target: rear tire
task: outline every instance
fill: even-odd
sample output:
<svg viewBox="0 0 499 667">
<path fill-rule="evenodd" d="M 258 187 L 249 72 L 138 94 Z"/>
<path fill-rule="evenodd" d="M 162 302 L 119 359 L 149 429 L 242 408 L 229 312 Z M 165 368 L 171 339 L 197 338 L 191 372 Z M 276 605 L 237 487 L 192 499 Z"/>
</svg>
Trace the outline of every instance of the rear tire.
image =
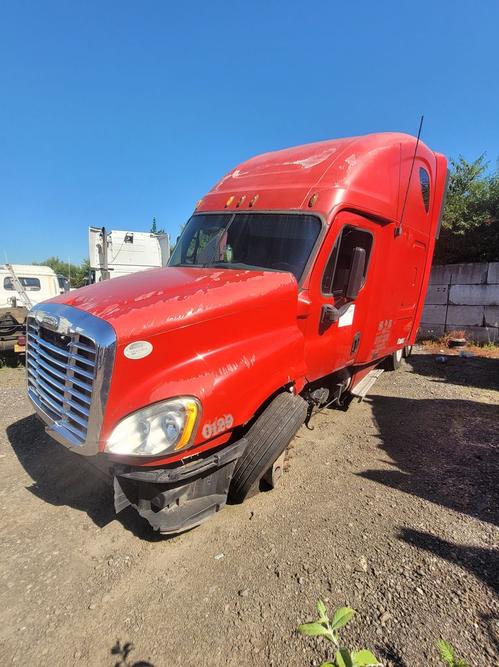
<svg viewBox="0 0 499 667">
<path fill-rule="evenodd" d="M 289 443 L 305 420 L 307 413 L 308 404 L 304 399 L 288 392 L 283 392 L 275 397 L 255 421 L 249 429 L 245 436 L 248 442 L 247 446 L 235 467 L 229 491 L 229 501 L 240 504 L 248 494 L 285 450 Z"/>
<path fill-rule="evenodd" d="M 402 362 L 403 354 L 403 349 L 401 348 L 390 355 L 386 358 L 384 366 L 385 366 L 385 370 L 390 371 L 394 371 L 400 368 Z"/>
<path fill-rule="evenodd" d="M 403 354 L 404 358 L 407 358 L 411 356 L 412 354 L 413 347 L 412 345 L 408 345 L 403 348 Z"/>
</svg>

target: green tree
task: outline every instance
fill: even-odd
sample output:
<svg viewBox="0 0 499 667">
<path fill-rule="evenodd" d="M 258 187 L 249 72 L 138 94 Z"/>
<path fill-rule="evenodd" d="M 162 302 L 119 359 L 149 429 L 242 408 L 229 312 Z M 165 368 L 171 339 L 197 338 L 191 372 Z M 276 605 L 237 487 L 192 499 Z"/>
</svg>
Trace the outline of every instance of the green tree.
<svg viewBox="0 0 499 667">
<path fill-rule="evenodd" d="M 151 230 L 149 231 L 154 234 L 164 234 L 166 233 L 164 229 L 163 228 L 159 229 L 157 227 L 157 222 L 155 217 L 153 217 L 152 222 Z"/>
<path fill-rule="evenodd" d="M 448 194 L 442 224 L 441 234 L 435 250 L 435 263 L 474 262 L 499 261 L 499 171 L 489 172 L 485 156 L 482 155 L 473 162 L 468 162 L 461 156 L 456 160 L 451 160 Z"/>
<path fill-rule="evenodd" d="M 37 262 L 38 265 L 48 266 L 53 269 L 55 273 L 63 275 L 65 278 L 70 279 L 71 284 L 70 286 L 74 288 L 83 286 L 89 273 L 89 260 L 85 259 L 78 265 L 62 261 L 58 256 L 52 256 L 41 262 Z"/>
<path fill-rule="evenodd" d="M 90 269 L 90 263 L 88 259 L 84 259 L 81 264 L 76 267 L 76 271 L 71 273 L 71 287 L 80 287 L 85 285 L 89 275 Z"/>
</svg>

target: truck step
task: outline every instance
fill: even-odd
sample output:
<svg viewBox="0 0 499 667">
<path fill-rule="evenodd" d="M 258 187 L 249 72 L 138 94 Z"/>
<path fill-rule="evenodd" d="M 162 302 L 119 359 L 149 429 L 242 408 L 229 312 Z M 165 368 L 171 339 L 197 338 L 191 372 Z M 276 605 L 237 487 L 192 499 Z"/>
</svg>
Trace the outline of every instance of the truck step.
<svg viewBox="0 0 499 667">
<path fill-rule="evenodd" d="M 380 376 L 384 372 L 383 369 L 376 368 L 371 371 L 354 386 L 351 390 L 351 394 L 357 397 L 361 400 L 364 398 L 369 390 Z"/>
</svg>

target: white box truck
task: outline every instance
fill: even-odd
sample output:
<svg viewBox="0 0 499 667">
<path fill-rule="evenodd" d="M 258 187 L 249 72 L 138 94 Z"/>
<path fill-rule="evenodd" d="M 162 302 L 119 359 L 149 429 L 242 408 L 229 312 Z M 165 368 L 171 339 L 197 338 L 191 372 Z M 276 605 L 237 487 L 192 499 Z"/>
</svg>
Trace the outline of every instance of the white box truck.
<svg viewBox="0 0 499 667">
<path fill-rule="evenodd" d="M 104 228 L 89 227 L 89 240 L 90 282 L 92 283 L 127 275 L 152 268 L 166 267 L 170 254 L 169 238 L 167 234 L 158 234 L 145 232 L 114 230 L 108 231 Z"/>
</svg>

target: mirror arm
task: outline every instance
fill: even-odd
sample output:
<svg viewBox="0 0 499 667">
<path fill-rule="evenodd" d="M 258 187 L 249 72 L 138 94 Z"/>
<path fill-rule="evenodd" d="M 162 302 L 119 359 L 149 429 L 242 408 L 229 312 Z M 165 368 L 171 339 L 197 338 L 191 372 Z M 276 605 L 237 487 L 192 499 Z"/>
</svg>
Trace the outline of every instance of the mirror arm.
<svg viewBox="0 0 499 667">
<path fill-rule="evenodd" d="M 328 304 L 323 305 L 322 309 L 321 318 L 321 323 L 328 325 L 332 324 L 338 321 L 342 315 L 346 312 L 348 308 L 351 304 L 351 302 L 348 302 L 339 308 L 336 308 L 335 306 Z"/>
</svg>

